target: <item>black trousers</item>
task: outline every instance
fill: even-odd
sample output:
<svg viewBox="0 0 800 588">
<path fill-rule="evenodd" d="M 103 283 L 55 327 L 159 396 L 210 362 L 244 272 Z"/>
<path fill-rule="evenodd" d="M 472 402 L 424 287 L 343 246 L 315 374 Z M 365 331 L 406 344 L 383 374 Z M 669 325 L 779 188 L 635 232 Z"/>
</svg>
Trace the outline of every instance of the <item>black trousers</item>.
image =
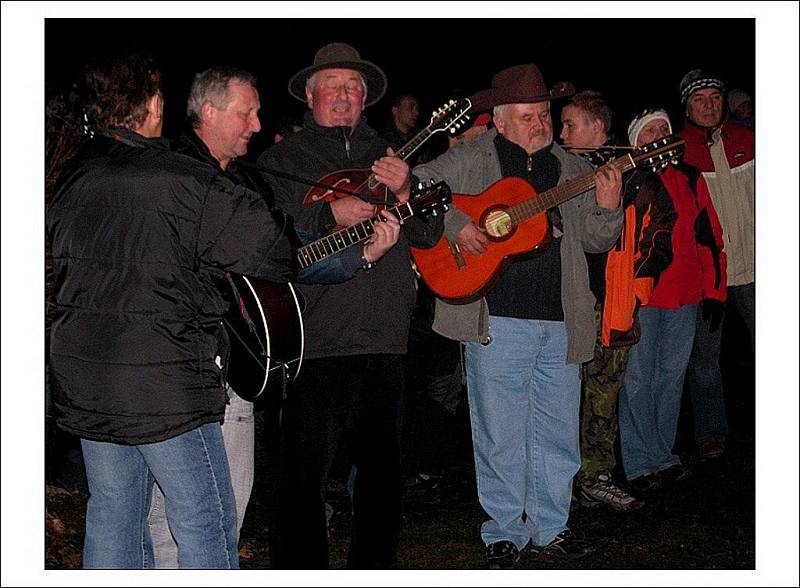
<svg viewBox="0 0 800 588">
<path fill-rule="evenodd" d="M 401 517 L 402 485 L 399 423 L 403 381 L 402 356 L 374 354 L 305 360 L 297 380 L 293 384 L 283 409 L 275 525 L 271 552 L 273 567 L 285 569 L 324 569 L 328 567 L 327 533 L 323 494 L 329 468 L 338 445 L 346 437 L 356 471 L 353 493 L 353 522 L 348 567 L 358 569 L 386 569 L 395 564 Z"/>
</svg>

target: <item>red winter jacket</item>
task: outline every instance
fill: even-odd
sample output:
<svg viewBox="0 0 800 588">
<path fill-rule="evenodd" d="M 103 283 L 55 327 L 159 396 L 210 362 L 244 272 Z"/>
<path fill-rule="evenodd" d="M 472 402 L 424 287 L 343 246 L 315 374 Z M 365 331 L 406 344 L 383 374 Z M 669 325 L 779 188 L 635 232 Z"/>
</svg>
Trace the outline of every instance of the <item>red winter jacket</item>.
<svg viewBox="0 0 800 588">
<path fill-rule="evenodd" d="M 683 164 L 679 166 L 669 166 L 659 175 L 672 199 L 678 216 L 672 232 L 673 262 L 662 274 L 647 306 L 673 309 L 684 305 L 700 303 L 703 299 L 711 298 L 724 302 L 726 297 L 726 256 L 723 250 L 722 230 L 709 194 L 705 180 L 690 166 Z"/>
<path fill-rule="evenodd" d="M 679 134 L 685 141 L 685 162 L 699 169 L 705 179 L 716 212 L 724 232 L 725 249 L 727 258 L 727 285 L 736 286 L 752 283 L 755 278 L 755 231 L 754 214 L 755 180 L 754 135 L 751 129 L 733 124 L 727 119 L 720 127 L 713 129 L 698 127 L 689 121 Z"/>
</svg>

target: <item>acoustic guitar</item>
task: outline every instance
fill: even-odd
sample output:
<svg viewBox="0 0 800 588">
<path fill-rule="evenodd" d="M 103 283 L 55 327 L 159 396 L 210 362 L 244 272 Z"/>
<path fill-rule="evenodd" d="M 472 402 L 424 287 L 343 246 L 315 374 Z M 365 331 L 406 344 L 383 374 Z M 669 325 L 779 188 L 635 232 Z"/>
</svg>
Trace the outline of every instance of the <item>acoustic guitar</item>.
<svg viewBox="0 0 800 588">
<path fill-rule="evenodd" d="M 425 249 L 412 248 L 412 256 L 423 279 L 435 295 L 454 303 L 468 303 L 481 298 L 501 274 L 505 266 L 517 255 L 543 250 L 549 242 L 551 230 L 546 211 L 593 188 L 595 184 L 593 171 L 585 173 L 540 194 L 524 178 L 510 177 L 499 180 L 479 195 L 453 195 L 453 205 L 459 210 L 469 215 L 477 227 L 484 230 L 489 242 L 485 252 L 479 255 L 472 255 L 444 236 L 433 248 Z M 634 151 L 610 162 L 624 173 L 638 167 L 651 167 L 655 170 L 677 160 L 682 153 L 684 141 L 676 136 L 669 136 Z"/>
<path fill-rule="evenodd" d="M 266 392 L 270 394 L 285 393 L 286 385 L 298 376 L 302 364 L 304 343 L 302 312 L 303 304 L 301 295 L 292 284 L 258 280 L 247 276 L 229 273 L 225 276 L 235 301 L 222 320 L 228 332 L 231 344 L 227 376 L 228 382 L 235 392 L 246 400 L 254 400 Z M 345 249 L 364 241 L 374 234 L 376 222 L 387 222 L 381 215 L 376 216 L 321 238 L 298 249 L 296 258 L 300 268 L 305 268 Z M 445 182 L 418 184 L 408 201 L 387 209 L 398 218 L 404 220 L 414 216 L 434 216 L 444 212 L 451 201 L 451 191 Z"/>
</svg>

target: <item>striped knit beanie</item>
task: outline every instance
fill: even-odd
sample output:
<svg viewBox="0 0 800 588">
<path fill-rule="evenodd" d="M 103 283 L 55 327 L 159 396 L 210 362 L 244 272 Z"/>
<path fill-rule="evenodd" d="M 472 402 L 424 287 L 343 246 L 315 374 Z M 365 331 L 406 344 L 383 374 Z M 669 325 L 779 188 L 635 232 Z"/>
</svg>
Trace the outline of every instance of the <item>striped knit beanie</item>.
<svg viewBox="0 0 800 588">
<path fill-rule="evenodd" d="M 690 95 L 697 90 L 708 88 L 715 88 L 724 93 L 725 89 L 723 82 L 719 78 L 700 69 L 694 69 L 687 73 L 680 82 L 680 95 L 681 103 L 685 106 Z"/>
</svg>

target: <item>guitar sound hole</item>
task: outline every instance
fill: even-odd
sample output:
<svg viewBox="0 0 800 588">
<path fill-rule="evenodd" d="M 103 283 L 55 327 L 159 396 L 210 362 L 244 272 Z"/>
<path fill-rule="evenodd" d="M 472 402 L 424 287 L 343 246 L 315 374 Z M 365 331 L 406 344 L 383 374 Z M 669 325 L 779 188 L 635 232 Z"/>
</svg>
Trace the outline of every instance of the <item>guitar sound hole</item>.
<svg viewBox="0 0 800 588">
<path fill-rule="evenodd" d="M 509 214 L 505 210 L 499 209 L 488 212 L 484 220 L 483 225 L 489 237 L 495 239 L 503 239 L 507 237 L 513 232 L 514 228 L 513 222 Z"/>
</svg>

